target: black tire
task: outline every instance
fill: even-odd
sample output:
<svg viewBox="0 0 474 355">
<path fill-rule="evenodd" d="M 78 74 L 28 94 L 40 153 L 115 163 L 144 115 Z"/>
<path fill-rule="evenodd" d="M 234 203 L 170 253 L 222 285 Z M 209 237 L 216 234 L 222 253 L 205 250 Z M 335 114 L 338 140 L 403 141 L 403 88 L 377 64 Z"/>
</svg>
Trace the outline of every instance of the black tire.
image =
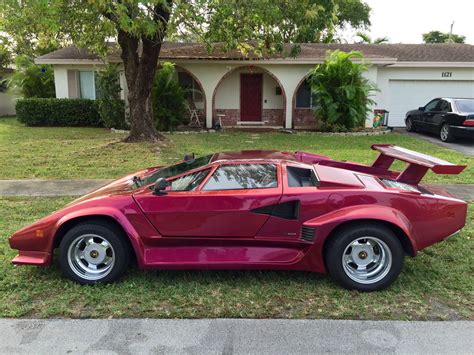
<svg viewBox="0 0 474 355">
<path fill-rule="evenodd" d="M 415 126 L 414 125 L 413 120 L 411 116 L 408 116 L 406 120 L 406 130 L 409 132 L 415 132 L 416 130 Z"/>
<path fill-rule="evenodd" d="M 449 124 L 445 123 L 441 125 L 440 133 L 439 133 L 441 141 L 446 142 L 451 142 L 455 140 L 455 138 L 453 134 Z"/>
<path fill-rule="evenodd" d="M 327 269 L 330 276 L 343 287 L 347 289 L 368 292 L 381 290 L 386 288 L 393 283 L 400 273 L 403 267 L 404 258 L 405 254 L 401 244 L 396 235 L 388 228 L 380 224 L 364 223 L 350 225 L 337 231 L 325 245 L 325 260 Z M 371 280 L 362 281 L 354 280 L 359 276 L 354 276 L 350 277 L 351 271 L 357 273 L 354 268 L 358 264 L 347 262 L 345 258 L 352 260 L 353 251 L 358 256 L 368 258 L 363 250 L 357 253 L 357 249 L 351 248 L 366 248 L 370 240 L 365 238 L 372 238 L 371 242 L 380 243 L 377 256 L 377 248 L 372 249 L 371 255 L 383 260 L 388 260 L 387 255 L 391 255 L 391 263 L 383 268 L 378 277 Z M 361 242 L 360 246 L 351 246 L 356 241 Z M 357 260 L 364 262 L 363 258 Z M 371 264 L 366 265 L 367 269 Z M 385 247 L 390 252 L 385 251 Z M 385 255 L 385 259 L 380 256 Z"/>
<path fill-rule="evenodd" d="M 119 228 L 111 223 L 99 221 L 83 222 L 75 226 L 66 233 L 61 241 L 59 246 L 60 252 L 59 261 L 61 270 L 66 277 L 81 284 L 111 283 L 117 280 L 124 274 L 128 267 L 130 260 L 131 251 L 125 235 Z M 96 275 L 88 273 L 85 269 L 91 269 L 95 266 L 89 263 L 82 257 L 77 259 L 71 256 L 81 252 L 87 254 L 89 259 L 96 258 L 100 262 L 104 256 L 104 264 L 95 265 L 96 269 L 103 268 L 103 275 Z M 93 242 L 87 245 L 91 237 Z M 85 250 L 80 250 L 83 246 Z"/>
</svg>

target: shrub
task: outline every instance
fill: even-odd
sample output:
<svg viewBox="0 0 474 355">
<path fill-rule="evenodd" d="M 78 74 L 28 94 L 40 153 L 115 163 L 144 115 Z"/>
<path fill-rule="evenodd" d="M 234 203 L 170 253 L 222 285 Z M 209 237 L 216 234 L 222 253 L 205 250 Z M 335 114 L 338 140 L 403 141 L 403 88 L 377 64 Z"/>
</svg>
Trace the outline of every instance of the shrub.
<svg viewBox="0 0 474 355">
<path fill-rule="evenodd" d="M 97 105 L 97 109 L 101 119 L 103 125 L 108 128 L 123 129 L 127 129 L 128 125 L 126 121 L 125 108 L 125 101 L 120 99 L 112 100 L 108 99 L 108 100 L 101 99 L 96 101 Z"/>
<path fill-rule="evenodd" d="M 55 98 L 55 93 L 54 76 L 52 67 L 49 65 L 35 65 L 32 59 L 26 56 L 18 56 L 16 60 L 16 69 L 10 80 L 10 88 L 18 92 L 24 98 Z"/>
<path fill-rule="evenodd" d="M 84 99 L 69 99 L 47 98 L 29 98 L 27 99 L 18 99 L 16 105 L 16 111 L 18 120 L 23 123 L 29 126 L 102 126 L 102 122 L 98 110 L 96 102 L 92 100 Z"/>
<path fill-rule="evenodd" d="M 123 129 L 127 128 L 125 113 L 125 105 L 124 101 L 120 99 L 120 95 L 121 89 L 119 79 L 119 73 L 118 66 L 114 64 L 107 64 L 103 70 L 98 71 L 98 78 L 97 83 L 100 100 L 97 100 L 98 110 L 105 127 L 110 128 Z"/>
<path fill-rule="evenodd" d="M 372 91 L 377 91 L 376 86 L 363 77 L 363 73 L 367 70 L 367 65 L 363 63 L 353 63 L 351 59 L 356 58 L 363 58 L 362 53 L 355 51 L 348 53 L 337 50 L 332 52 L 328 52 L 326 59 L 323 63 L 318 65 L 311 71 L 308 79 L 310 84 L 316 105 L 315 113 L 323 122 L 323 127 L 335 127 L 339 130 L 343 127 L 346 129 L 352 129 L 364 124 L 367 114 L 370 110 L 370 105 L 375 102 L 369 97 Z"/>
<path fill-rule="evenodd" d="M 166 131 L 175 129 L 179 125 L 185 123 L 187 119 L 186 115 L 187 103 L 184 89 L 179 85 L 176 71 L 173 64 L 168 62 L 164 62 L 158 71 L 155 78 L 153 90 L 153 111 L 157 129 Z"/>
</svg>

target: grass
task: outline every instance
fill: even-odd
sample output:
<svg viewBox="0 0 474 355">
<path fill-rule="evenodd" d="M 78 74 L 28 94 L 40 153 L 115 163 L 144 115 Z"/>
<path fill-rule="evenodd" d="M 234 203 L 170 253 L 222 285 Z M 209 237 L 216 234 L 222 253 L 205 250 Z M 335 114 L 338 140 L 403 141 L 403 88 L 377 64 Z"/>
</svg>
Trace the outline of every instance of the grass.
<svg viewBox="0 0 474 355">
<path fill-rule="evenodd" d="M 320 153 L 336 159 L 370 163 L 378 154 L 370 149 L 370 145 L 376 143 L 391 143 L 436 156 L 454 163 L 468 165 L 466 171 L 456 176 L 428 174 L 424 181 L 445 183 L 474 183 L 474 159 L 448 149 L 442 148 L 425 141 L 399 134 L 390 134 L 378 136 L 326 136 L 315 133 L 300 133 L 296 134 L 231 132 L 179 134 L 167 134 L 168 140 L 163 144 L 159 145 L 147 143 L 127 144 L 120 141 L 124 136 L 120 134 L 114 134 L 105 129 L 89 128 L 25 127 L 12 118 L 2 118 L 0 122 L 0 179 L 17 179 L 38 178 L 53 179 L 116 178 L 145 167 L 164 164 L 169 164 L 181 159 L 188 152 L 194 152 L 199 155 L 225 150 L 256 149 L 272 149 L 292 151 L 301 150 Z"/>
<path fill-rule="evenodd" d="M 436 320 L 453 319 L 474 319 L 474 275 L 472 267 L 474 263 L 474 206 L 470 207 L 468 223 L 460 235 L 422 251 L 416 258 L 406 258 L 404 270 L 397 281 L 387 290 L 371 294 L 346 291 L 335 285 L 328 277 L 312 273 L 273 271 L 144 271 L 131 269 L 122 281 L 111 285 L 81 286 L 62 278 L 56 261 L 51 268 L 21 267 L 15 268 L 9 263 L 16 253 L 8 247 L 6 238 L 15 230 L 61 207 L 71 199 L 65 198 L 2 198 L 0 202 L 0 317 L 70 317 L 77 318 L 100 317 L 139 317 L 194 318 L 209 317 L 292 318 Z"/>
</svg>

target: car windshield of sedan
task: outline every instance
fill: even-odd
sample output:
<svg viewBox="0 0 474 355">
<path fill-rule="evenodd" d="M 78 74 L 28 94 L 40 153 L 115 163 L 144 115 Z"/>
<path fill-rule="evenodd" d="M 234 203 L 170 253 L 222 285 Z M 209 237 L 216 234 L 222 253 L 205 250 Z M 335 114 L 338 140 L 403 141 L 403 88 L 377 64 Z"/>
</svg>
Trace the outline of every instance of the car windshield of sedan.
<svg viewBox="0 0 474 355">
<path fill-rule="evenodd" d="M 202 167 L 208 164 L 213 156 L 213 154 L 208 155 L 204 156 L 188 161 L 184 161 L 180 163 L 161 169 L 154 173 L 150 175 L 145 177 L 141 182 L 140 180 L 139 186 L 149 185 L 150 184 L 155 183 L 158 178 L 167 178 L 182 174 L 189 171 Z"/>
<path fill-rule="evenodd" d="M 474 99 L 461 99 L 459 100 L 455 100 L 457 108 L 458 108 L 459 112 L 474 112 Z"/>
</svg>

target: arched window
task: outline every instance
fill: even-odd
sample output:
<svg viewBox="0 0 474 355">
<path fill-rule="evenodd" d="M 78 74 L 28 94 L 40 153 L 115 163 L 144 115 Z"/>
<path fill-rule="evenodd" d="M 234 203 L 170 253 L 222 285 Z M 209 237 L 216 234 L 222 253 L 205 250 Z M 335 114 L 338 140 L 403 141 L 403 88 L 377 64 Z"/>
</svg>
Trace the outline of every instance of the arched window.
<svg viewBox="0 0 474 355">
<path fill-rule="evenodd" d="M 307 79 L 306 79 L 300 85 L 296 94 L 296 108 L 314 108 L 316 105 L 314 101 L 313 103 L 314 99 L 313 94 L 312 94 L 310 85 Z"/>
<path fill-rule="evenodd" d="M 194 102 L 199 102 L 203 101 L 203 97 L 202 90 L 200 86 L 192 76 L 188 73 L 183 71 L 178 71 L 178 81 L 181 86 L 186 90 L 186 96 L 188 100 L 192 100 Z"/>
</svg>

